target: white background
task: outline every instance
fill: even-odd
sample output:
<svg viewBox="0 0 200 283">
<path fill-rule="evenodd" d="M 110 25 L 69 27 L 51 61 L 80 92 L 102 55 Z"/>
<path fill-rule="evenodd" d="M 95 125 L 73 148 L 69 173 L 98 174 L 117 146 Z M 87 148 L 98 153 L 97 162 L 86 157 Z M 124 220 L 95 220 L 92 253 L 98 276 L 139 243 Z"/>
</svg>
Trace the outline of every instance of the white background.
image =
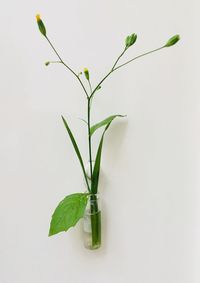
<svg viewBox="0 0 200 283">
<path fill-rule="evenodd" d="M 0 128 L 1 132 L 0 145 L 0 178 L 1 182 L 0 215 L 0 283 L 123 283 L 200 283 L 199 263 L 200 259 L 199 190 L 199 178 L 198 173 L 200 156 L 199 145 L 199 87 L 198 83 L 199 61 L 199 17 L 197 1 L 181 0 L 158 1 L 130 0 L 116 1 L 112 0 L 56 1 L 21 0 L 15 1 L 8 0 L 1 3 L 0 32 L 1 38 L 0 51 Z M 96 122 L 112 114 L 127 114 L 127 118 L 115 121 L 106 136 L 103 153 L 101 183 L 101 189 L 103 213 L 103 244 L 101 249 L 93 252 L 84 249 L 79 225 L 75 228 L 51 238 L 47 236 L 51 215 L 58 202 L 68 194 L 85 190 L 79 164 L 61 120 L 61 113 L 67 118 L 77 138 L 85 161 L 87 161 L 87 143 L 86 127 L 80 119 L 86 117 L 86 101 L 77 81 L 60 65 L 43 66 L 45 61 L 57 59 L 45 40 L 38 31 L 34 15 L 39 12 L 46 25 L 48 34 L 67 63 L 78 72 L 85 67 L 89 67 L 93 84 L 97 83 L 108 70 L 122 49 L 126 35 L 135 32 L 139 35 L 137 44 L 129 50 L 122 61 L 144 52 L 161 46 L 174 34 L 179 33 L 182 39 L 177 45 L 141 59 L 117 72 L 104 83 L 93 104 L 92 120 Z M 99 137 L 98 133 L 94 139 L 94 153 Z"/>
</svg>

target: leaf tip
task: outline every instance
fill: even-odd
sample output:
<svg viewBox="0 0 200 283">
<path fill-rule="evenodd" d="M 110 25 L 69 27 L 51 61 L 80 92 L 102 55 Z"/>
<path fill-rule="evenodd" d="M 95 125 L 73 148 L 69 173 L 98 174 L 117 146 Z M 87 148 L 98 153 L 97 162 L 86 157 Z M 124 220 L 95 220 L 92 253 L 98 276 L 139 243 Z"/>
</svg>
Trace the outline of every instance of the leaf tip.
<svg viewBox="0 0 200 283">
<path fill-rule="evenodd" d="M 53 233 L 52 228 L 51 230 L 51 226 L 49 230 L 48 237 L 54 236 L 53 235 L 56 233 Z"/>
<path fill-rule="evenodd" d="M 66 123 L 65 119 L 63 115 L 61 115 L 62 120 L 64 123 L 65 124 Z"/>
</svg>

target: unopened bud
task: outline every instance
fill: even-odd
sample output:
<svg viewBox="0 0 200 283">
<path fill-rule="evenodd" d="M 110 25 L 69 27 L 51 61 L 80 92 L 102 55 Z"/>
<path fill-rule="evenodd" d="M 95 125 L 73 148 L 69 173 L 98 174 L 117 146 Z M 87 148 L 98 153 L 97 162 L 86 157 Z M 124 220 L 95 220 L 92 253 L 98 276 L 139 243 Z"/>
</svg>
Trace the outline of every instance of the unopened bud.
<svg viewBox="0 0 200 283">
<path fill-rule="evenodd" d="M 41 19 L 39 14 L 37 14 L 36 17 L 37 22 L 39 29 L 43 36 L 44 35 L 46 38 L 46 29 L 44 24 L 42 20 Z"/>
<path fill-rule="evenodd" d="M 89 72 L 87 68 L 84 68 L 84 73 L 87 80 L 89 81 Z"/>
<path fill-rule="evenodd" d="M 134 33 L 126 37 L 125 43 L 126 49 L 127 49 L 135 43 L 137 39 L 137 34 Z"/>
<path fill-rule="evenodd" d="M 168 40 L 164 47 L 169 47 L 174 45 L 180 40 L 180 36 L 178 35 L 179 34 L 175 35 Z"/>
</svg>

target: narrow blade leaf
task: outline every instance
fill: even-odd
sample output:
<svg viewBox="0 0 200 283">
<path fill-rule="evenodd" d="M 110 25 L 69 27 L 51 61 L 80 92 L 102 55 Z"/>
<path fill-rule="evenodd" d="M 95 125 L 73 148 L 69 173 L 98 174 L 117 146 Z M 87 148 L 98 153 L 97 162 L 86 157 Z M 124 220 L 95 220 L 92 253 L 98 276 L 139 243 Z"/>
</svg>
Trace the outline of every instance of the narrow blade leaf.
<svg viewBox="0 0 200 283">
<path fill-rule="evenodd" d="M 60 203 L 59 203 L 52 216 L 49 233 L 49 237 L 63 231 L 66 231 L 71 227 L 75 226 L 78 221 L 83 217 L 86 206 L 87 205 L 88 195 L 83 193 L 77 193 L 66 196 Z"/>
<path fill-rule="evenodd" d="M 112 121 L 111 119 L 111 122 L 107 124 L 107 125 L 102 135 L 97 152 L 94 167 L 92 177 L 91 192 L 92 194 L 96 194 L 98 189 L 99 176 L 100 172 L 101 159 L 102 149 L 103 145 L 104 137 L 106 131 L 110 125 Z"/>
<path fill-rule="evenodd" d="M 90 128 L 90 135 L 92 136 L 95 131 L 99 128 L 107 125 L 113 121 L 116 117 L 125 117 L 125 115 L 111 115 L 113 116 L 109 116 L 109 117 L 94 125 Z"/>
<path fill-rule="evenodd" d="M 85 180 L 86 180 L 86 185 L 87 183 L 88 190 L 90 190 L 89 187 L 88 181 L 84 165 L 80 152 L 74 137 L 64 117 L 62 115 L 63 124 L 64 122 L 65 128 L 66 128 L 72 143 L 78 158 L 83 172 Z"/>
</svg>

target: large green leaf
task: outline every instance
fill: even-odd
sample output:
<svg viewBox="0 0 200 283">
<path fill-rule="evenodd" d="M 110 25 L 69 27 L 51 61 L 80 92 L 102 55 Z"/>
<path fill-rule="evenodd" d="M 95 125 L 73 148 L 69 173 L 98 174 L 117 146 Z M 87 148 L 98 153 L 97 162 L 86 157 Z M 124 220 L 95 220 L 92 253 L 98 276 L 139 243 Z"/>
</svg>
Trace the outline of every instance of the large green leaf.
<svg viewBox="0 0 200 283">
<path fill-rule="evenodd" d="M 103 144 L 104 138 L 105 133 L 108 128 L 110 125 L 112 121 L 111 119 L 111 122 L 108 124 L 107 125 L 102 135 L 97 152 L 95 160 L 95 162 L 92 177 L 91 192 L 92 194 L 96 194 L 98 189 L 99 176 L 100 172 L 101 157 Z"/>
<path fill-rule="evenodd" d="M 109 117 L 94 125 L 90 128 L 90 135 L 92 136 L 93 133 L 99 128 L 103 126 L 105 126 L 109 124 L 117 117 L 126 117 L 123 115 L 111 115 L 113 116 L 109 116 Z"/>
<path fill-rule="evenodd" d="M 89 187 L 88 181 L 84 165 L 80 152 L 79 148 L 78 147 L 74 137 L 64 117 L 62 115 L 62 119 L 64 123 L 65 127 L 66 128 L 72 143 L 78 158 L 83 172 L 84 176 L 88 189 L 89 190 L 90 190 Z"/>
<path fill-rule="evenodd" d="M 67 196 L 61 201 L 55 210 L 52 216 L 51 224 L 50 225 L 49 236 L 51 236 L 63 231 L 66 231 L 71 227 L 75 226 L 78 221 L 83 217 L 84 213 L 87 203 L 88 198 L 88 194 L 80 193 L 76 193 Z"/>
</svg>

